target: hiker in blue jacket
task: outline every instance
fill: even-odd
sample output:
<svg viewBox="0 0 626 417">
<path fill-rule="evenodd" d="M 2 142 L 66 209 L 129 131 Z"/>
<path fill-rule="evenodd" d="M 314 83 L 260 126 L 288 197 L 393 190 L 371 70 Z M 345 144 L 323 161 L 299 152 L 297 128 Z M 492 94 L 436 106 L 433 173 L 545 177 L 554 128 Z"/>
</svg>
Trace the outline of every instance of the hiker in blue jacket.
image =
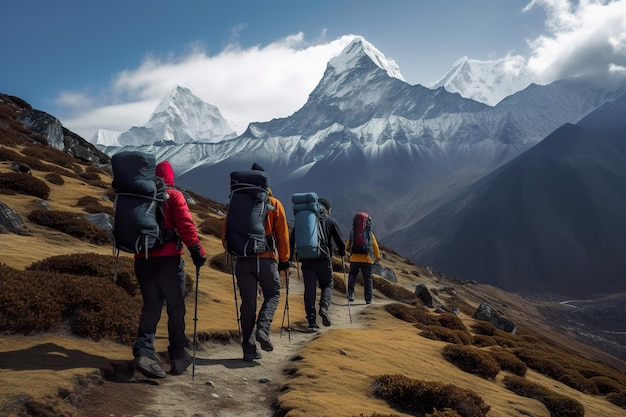
<svg viewBox="0 0 626 417">
<path fill-rule="evenodd" d="M 334 287 L 332 264 L 333 242 L 337 248 L 339 253 L 342 258 L 345 254 L 344 241 L 339 226 L 334 218 L 330 217 L 332 205 L 330 200 L 325 198 L 319 198 L 319 202 L 322 209 L 322 216 L 321 225 L 324 238 L 323 243 L 322 254 L 319 259 L 305 260 L 300 260 L 304 284 L 304 303 L 309 329 L 318 329 L 316 313 L 316 300 L 317 286 L 319 285 L 321 292 L 319 303 L 319 315 L 324 326 L 331 326 L 328 312 Z M 292 248 L 290 253 L 294 253 L 293 248 L 295 240 L 293 236 L 295 232 L 292 230 L 292 237 L 290 240 Z"/>
</svg>

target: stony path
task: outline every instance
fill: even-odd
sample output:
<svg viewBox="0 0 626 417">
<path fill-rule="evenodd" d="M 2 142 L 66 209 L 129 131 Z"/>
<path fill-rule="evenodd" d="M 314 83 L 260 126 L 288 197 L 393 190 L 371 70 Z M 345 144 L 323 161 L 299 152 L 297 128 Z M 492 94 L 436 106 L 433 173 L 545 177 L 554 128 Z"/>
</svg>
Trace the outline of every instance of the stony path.
<svg viewBox="0 0 626 417">
<path fill-rule="evenodd" d="M 273 352 L 263 352 L 260 360 L 248 363 L 242 360 L 241 346 L 234 343 L 225 344 L 213 343 L 204 344 L 196 353 L 196 365 L 180 376 L 156 380 L 147 379 L 136 373 L 130 384 L 105 383 L 86 396 L 87 405 L 81 412 L 90 417 L 255 417 L 271 417 L 275 414 L 274 403 L 287 377 L 284 372 L 291 359 L 308 342 L 316 337 L 319 333 L 308 333 L 306 329 L 293 328 L 291 332 L 272 333 L 271 337 L 274 347 Z M 322 326 L 319 331 L 321 333 L 331 328 L 357 327 L 359 312 L 366 307 L 364 303 L 351 303 L 350 315 L 345 300 L 335 295 L 330 311 L 332 327 L 326 328 Z M 290 300 L 298 300 L 303 292 L 302 280 L 290 280 Z M 282 322 L 284 311 L 277 311 L 274 320 Z M 290 318 L 292 324 L 296 318 Z"/>
</svg>

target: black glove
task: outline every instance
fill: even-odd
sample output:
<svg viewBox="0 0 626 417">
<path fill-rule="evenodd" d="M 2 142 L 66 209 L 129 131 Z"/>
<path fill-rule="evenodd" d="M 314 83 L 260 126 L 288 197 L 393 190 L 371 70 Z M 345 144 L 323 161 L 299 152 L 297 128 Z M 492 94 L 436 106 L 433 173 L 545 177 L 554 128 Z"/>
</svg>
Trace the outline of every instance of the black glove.
<svg viewBox="0 0 626 417">
<path fill-rule="evenodd" d="M 290 267 L 290 262 L 279 262 L 278 266 L 278 270 L 280 271 L 289 269 Z"/>
<path fill-rule="evenodd" d="M 197 244 L 189 248 L 189 252 L 190 250 L 191 257 L 195 266 L 200 267 L 204 265 L 206 261 L 206 258 L 205 253 L 201 245 Z"/>
<path fill-rule="evenodd" d="M 339 250 L 339 254 L 342 258 L 344 257 L 346 253 L 344 249 L 340 249 L 342 250 Z"/>
</svg>

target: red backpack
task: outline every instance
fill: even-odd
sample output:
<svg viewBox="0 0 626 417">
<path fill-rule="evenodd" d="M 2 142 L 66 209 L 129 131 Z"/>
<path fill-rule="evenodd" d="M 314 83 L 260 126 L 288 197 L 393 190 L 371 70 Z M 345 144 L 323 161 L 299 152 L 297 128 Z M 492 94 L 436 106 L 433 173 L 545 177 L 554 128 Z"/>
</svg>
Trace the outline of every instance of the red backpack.
<svg viewBox="0 0 626 417">
<path fill-rule="evenodd" d="M 368 213 L 364 212 L 358 212 L 353 219 L 353 225 L 350 238 L 351 244 L 350 252 L 360 254 L 368 254 L 372 252 L 371 223 L 371 219 Z"/>
</svg>

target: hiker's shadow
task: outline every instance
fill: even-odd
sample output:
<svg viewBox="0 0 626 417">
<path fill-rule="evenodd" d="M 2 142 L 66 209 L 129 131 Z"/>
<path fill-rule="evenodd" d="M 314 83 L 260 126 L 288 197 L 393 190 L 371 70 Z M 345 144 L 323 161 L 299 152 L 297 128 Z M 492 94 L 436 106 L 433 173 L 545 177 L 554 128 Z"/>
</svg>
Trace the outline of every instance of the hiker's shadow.
<svg viewBox="0 0 626 417">
<path fill-rule="evenodd" d="M 253 367 L 260 366 L 260 363 L 256 361 L 248 362 L 240 358 L 230 358 L 210 359 L 200 358 L 196 357 L 195 362 L 196 366 L 208 366 L 221 365 L 229 369 L 236 369 L 249 368 Z"/>
<path fill-rule="evenodd" d="M 37 370 L 48 369 L 56 371 L 78 368 L 102 368 L 110 363 L 111 359 L 102 356 L 94 355 L 75 349 L 68 349 L 54 343 L 45 343 L 20 350 L 2 352 L 0 355 L 0 369 L 4 369 L 17 371 L 28 370 Z"/>
</svg>

